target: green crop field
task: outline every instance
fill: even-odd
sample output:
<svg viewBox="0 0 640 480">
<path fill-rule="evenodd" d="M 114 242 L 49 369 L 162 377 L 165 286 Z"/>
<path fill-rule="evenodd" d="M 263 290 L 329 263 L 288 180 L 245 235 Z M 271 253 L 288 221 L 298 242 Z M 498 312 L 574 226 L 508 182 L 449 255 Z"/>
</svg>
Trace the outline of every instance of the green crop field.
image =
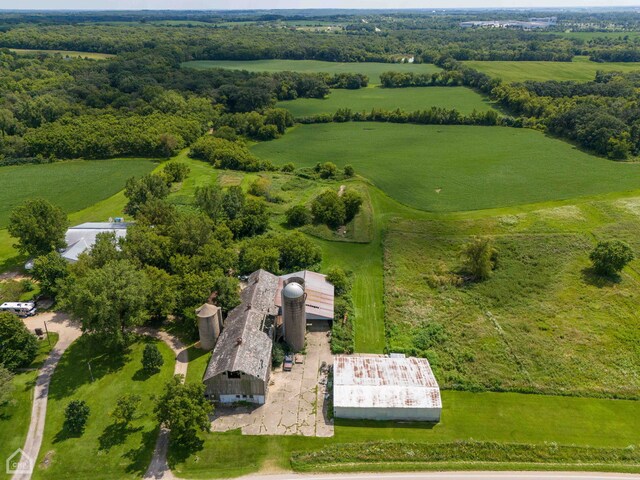
<svg viewBox="0 0 640 480">
<path fill-rule="evenodd" d="M 39 197 L 49 200 L 69 213 L 85 208 L 120 191 L 129 177 L 142 175 L 151 171 L 155 165 L 152 160 L 128 159 L 113 159 L 109 160 L 56 162 L 49 164 L 0 167 L 4 187 L 0 191 L 0 228 L 6 227 L 12 209 L 28 199 Z M 109 216 L 120 214 L 122 212 L 113 212 Z M 94 220 L 106 220 L 105 217 Z"/>
<path fill-rule="evenodd" d="M 589 81 L 594 79 L 597 71 L 618 71 L 627 72 L 640 70 L 640 63 L 599 63 L 587 61 L 583 58 L 577 58 L 572 62 L 517 61 L 467 61 L 463 63 L 472 68 L 476 69 L 493 77 L 501 78 L 504 82 L 521 82 L 526 80 L 543 81 L 551 80 L 566 81 Z"/>
<path fill-rule="evenodd" d="M 424 73 L 433 73 L 441 69 L 432 64 L 374 63 L 376 62 L 356 63 L 328 62 L 313 60 L 264 60 L 242 61 L 220 61 L 192 61 L 183 63 L 182 66 L 191 68 L 200 69 L 223 68 L 259 72 L 293 71 L 309 73 L 322 72 L 333 74 L 342 73 L 360 73 L 368 76 L 371 84 L 380 84 L 379 75 L 384 72 L 389 71 Z"/>
<path fill-rule="evenodd" d="M 277 107 L 286 108 L 296 117 L 336 112 L 339 108 L 348 108 L 354 111 L 369 111 L 374 108 L 389 110 L 401 109 L 407 111 L 423 110 L 433 106 L 451 109 L 456 109 L 463 113 L 471 113 L 474 109 L 478 111 L 485 111 L 491 108 L 491 102 L 472 90 L 464 87 L 423 87 L 388 89 L 376 87 L 356 90 L 334 89 L 326 99 L 314 99 L 302 98 L 290 101 L 278 102 Z"/>
<path fill-rule="evenodd" d="M 635 31 L 633 32 L 622 32 L 618 31 L 606 32 L 594 32 L 578 31 L 576 32 L 552 32 L 556 35 L 571 39 L 577 39 L 587 41 L 595 39 L 609 38 L 612 39 L 622 39 L 626 37 L 632 40 L 636 38 L 640 37 L 640 32 Z"/>
<path fill-rule="evenodd" d="M 100 60 L 115 57 L 115 55 L 109 54 L 100 53 L 92 52 L 72 51 L 64 50 L 53 50 L 19 49 L 11 48 L 10 50 L 18 54 L 47 54 L 51 55 L 58 54 L 62 55 L 64 57 L 74 57 L 87 58 L 96 60 Z"/>
<path fill-rule="evenodd" d="M 429 211 L 459 211 L 483 209 L 563 199 L 640 188 L 640 165 L 618 163 L 584 153 L 561 141 L 532 130 L 495 127 L 465 126 L 432 126 L 353 122 L 342 124 L 305 125 L 296 127 L 280 139 L 255 145 L 252 152 L 279 165 L 293 161 L 298 167 L 314 165 L 318 162 L 332 161 L 341 166 L 352 164 L 358 173 L 370 179 L 390 196 L 407 205 Z"/>
</svg>

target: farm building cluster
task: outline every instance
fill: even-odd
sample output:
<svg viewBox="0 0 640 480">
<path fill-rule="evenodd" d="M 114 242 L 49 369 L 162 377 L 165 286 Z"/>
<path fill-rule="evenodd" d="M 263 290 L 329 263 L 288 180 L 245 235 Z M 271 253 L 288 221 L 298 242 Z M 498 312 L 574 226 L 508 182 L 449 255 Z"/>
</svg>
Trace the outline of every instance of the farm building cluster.
<svg viewBox="0 0 640 480">
<path fill-rule="evenodd" d="M 324 275 L 307 270 L 278 276 L 264 270 L 257 270 L 247 277 L 240 295 L 241 303 L 228 313 L 224 319 L 221 308 L 215 305 L 215 295 L 196 310 L 201 349 L 213 351 L 202 380 L 205 385 L 205 394 L 210 400 L 224 404 L 246 404 L 265 405 L 267 401 L 272 372 L 272 356 L 275 343 L 282 343 L 293 353 L 305 352 L 307 329 L 329 333 L 334 317 L 334 287 Z M 327 349 L 328 356 L 320 355 L 324 363 L 333 364 L 333 398 L 333 409 L 336 417 L 359 419 L 390 420 L 439 421 L 442 406 L 438 385 L 427 359 L 407 358 L 402 355 L 340 355 L 333 357 Z M 67 246 L 60 254 L 70 263 L 76 262 L 80 255 L 93 247 L 99 234 L 112 233 L 119 239 L 125 238 L 129 224 L 119 219 L 107 222 L 86 223 L 69 228 L 65 237 Z M 315 370 L 313 376 L 315 391 L 320 375 Z M 36 312 L 34 305 L 32 310 L 22 312 L 25 316 Z M 283 376 L 284 383 L 296 375 Z M 328 344 L 327 334 L 319 336 Z M 305 379 L 309 380 L 310 374 L 305 370 Z M 16 306 L 3 304 L 2 309 Z M 326 375 L 323 380 L 328 391 Z"/>
<path fill-rule="evenodd" d="M 529 18 L 528 21 L 512 20 L 500 20 L 478 21 L 469 21 L 461 22 L 460 25 L 463 28 L 502 28 L 528 30 L 545 29 L 557 24 L 557 17 L 543 17 L 541 18 Z"/>
<path fill-rule="evenodd" d="M 201 347 L 213 351 L 203 378 L 208 399 L 224 404 L 251 404 L 264 405 L 268 400 L 274 342 L 285 342 L 293 353 L 304 351 L 307 327 L 329 330 L 334 317 L 334 287 L 323 275 L 308 270 L 278 277 L 262 269 L 250 274 L 241 295 L 241 304 L 229 312 L 223 322 L 221 309 L 209 301 L 196 310 Z M 333 403 L 335 416 L 345 418 L 384 420 L 439 421 L 442 407 L 438 384 L 427 360 L 392 353 L 392 355 L 340 355 L 333 357 Z"/>
</svg>

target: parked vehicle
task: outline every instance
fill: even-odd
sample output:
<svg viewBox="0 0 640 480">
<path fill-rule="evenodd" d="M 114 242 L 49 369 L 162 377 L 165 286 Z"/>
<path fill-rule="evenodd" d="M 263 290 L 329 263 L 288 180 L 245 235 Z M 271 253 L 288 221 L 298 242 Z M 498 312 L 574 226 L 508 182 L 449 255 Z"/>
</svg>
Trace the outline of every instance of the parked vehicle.
<svg viewBox="0 0 640 480">
<path fill-rule="evenodd" d="M 285 355 L 283 365 L 283 370 L 286 371 L 291 371 L 294 363 L 292 355 Z"/>
<path fill-rule="evenodd" d="M 12 313 L 21 317 L 27 317 L 35 315 L 37 311 L 36 306 L 34 302 L 5 302 L 0 305 L 0 311 L 8 312 Z"/>
</svg>

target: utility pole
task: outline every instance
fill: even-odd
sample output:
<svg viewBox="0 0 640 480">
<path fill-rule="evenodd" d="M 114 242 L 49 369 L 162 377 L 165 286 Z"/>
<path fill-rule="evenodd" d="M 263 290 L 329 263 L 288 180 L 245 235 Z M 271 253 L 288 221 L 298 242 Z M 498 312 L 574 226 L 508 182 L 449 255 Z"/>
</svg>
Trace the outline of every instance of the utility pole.
<svg viewBox="0 0 640 480">
<path fill-rule="evenodd" d="M 44 325 L 48 342 L 48 343 L 51 348 L 51 343 L 50 341 L 49 334 L 47 326 L 46 321 L 43 321 Z"/>
</svg>

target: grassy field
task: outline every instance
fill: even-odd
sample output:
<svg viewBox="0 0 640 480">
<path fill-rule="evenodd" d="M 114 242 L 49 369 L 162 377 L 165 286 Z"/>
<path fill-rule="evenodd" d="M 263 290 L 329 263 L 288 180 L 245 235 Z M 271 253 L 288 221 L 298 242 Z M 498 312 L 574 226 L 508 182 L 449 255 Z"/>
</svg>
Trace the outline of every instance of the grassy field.
<svg viewBox="0 0 640 480">
<path fill-rule="evenodd" d="M 157 394 L 173 373 L 175 359 L 171 351 L 164 343 L 146 337 L 134 343 L 126 354 L 119 352 L 103 352 L 98 345 L 90 345 L 83 337 L 69 347 L 62 358 L 51 383 L 44 438 L 34 473 L 34 478 L 82 478 L 107 479 L 140 478 L 148 467 L 157 436 L 157 426 L 152 414 L 153 405 L 152 394 Z M 64 408 L 72 399 L 84 399 L 92 410 L 84 434 L 79 437 L 69 437 L 62 428 L 64 417 Z M 118 397 L 127 393 L 139 394 L 142 398 L 138 418 L 126 429 L 119 428 L 112 421 L 109 415 Z M 160 372 L 150 376 L 141 369 L 142 350 L 147 342 L 156 342 L 164 358 L 164 364 Z M 86 361 L 91 362 L 92 382 Z"/>
<path fill-rule="evenodd" d="M 328 62 L 313 60 L 264 60 L 242 61 L 226 61 L 220 60 L 212 61 L 204 60 L 186 62 L 181 65 L 185 67 L 199 69 L 223 68 L 259 72 L 294 71 L 306 73 L 324 72 L 332 74 L 343 73 L 359 73 L 367 75 L 371 84 L 380 84 L 379 75 L 384 72 L 389 71 L 424 73 L 433 73 L 441 69 L 432 64 L 409 64 L 368 62 L 364 63 L 350 63 Z"/>
<path fill-rule="evenodd" d="M 52 332 L 49 336 L 49 341 L 45 340 L 39 342 L 39 354 L 27 371 L 21 372 L 15 375 L 13 381 L 13 394 L 10 403 L 0 408 L 0 459 L 6 459 L 17 449 L 23 447 L 30 421 L 32 404 L 33 390 L 37 376 L 37 369 L 41 366 L 58 339 L 58 334 Z"/>
<path fill-rule="evenodd" d="M 626 37 L 632 40 L 636 38 L 640 37 L 640 32 L 594 32 L 579 31 L 575 32 L 552 32 L 556 35 L 559 35 L 566 38 L 573 39 L 577 39 L 587 41 L 595 39 L 607 38 L 616 39 L 622 39 Z"/>
<path fill-rule="evenodd" d="M 333 113 L 342 108 L 348 108 L 354 111 L 369 111 L 373 108 L 389 110 L 401 109 L 407 111 L 413 111 L 427 109 L 433 106 L 451 109 L 456 109 L 465 114 L 470 113 L 474 110 L 485 111 L 491 108 L 491 102 L 474 91 L 463 87 L 423 87 L 388 89 L 374 87 L 356 90 L 334 89 L 326 99 L 310 99 L 304 98 L 280 102 L 275 106 L 288 109 L 296 117 L 315 115 L 325 113 Z"/>
<path fill-rule="evenodd" d="M 12 209 L 27 199 L 38 197 L 44 198 L 58 205 L 68 213 L 77 211 L 92 205 L 113 195 L 122 189 L 127 179 L 132 176 L 139 176 L 151 171 L 155 165 L 151 160 L 127 159 L 115 159 L 111 160 L 81 161 L 69 161 L 47 164 L 0 167 L 4 186 L 0 191 L 0 228 L 6 227 Z M 107 220 L 105 218 L 94 220 Z M 119 214 L 114 212 L 109 215 Z"/>
<path fill-rule="evenodd" d="M 541 392 L 551 394 L 638 398 L 640 380 L 637 375 L 640 339 L 637 321 L 637 306 L 640 302 L 640 261 L 636 260 L 625 269 L 619 279 L 609 280 L 599 278 L 590 270 L 589 253 L 598 239 L 624 239 L 640 254 L 640 243 L 634 234 L 640 226 L 640 199 L 633 197 L 614 200 L 591 201 L 536 210 L 454 220 L 419 220 L 407 218 L 390 224 L 385 244 L 385 296 L 387 333 L 390 349 L 418 353 L 425 350 L 432 359 L 441 385 L 447 388 L 481 389 Z M 490 236 L 499 252 L 499 264 L 493 276 L 485 282 L 455 286 L 455 276 L 461 269 L 460 248 L 475 235 Z M 427 331 L 443 331 L 426 342 L 419 335 Z"/>
<path fill-rule="evenodd" d="M 618 163 L 586 154 L 559 140 L 553 139 L 533 130 L 495 127 L 460 126 L 429 126 L 356 122 L 352 123 L 297 126 L 280 139 L 255 145 L 252 150 L 258 156 L 278 164 L 293 162 L 298 166 L 312 166 L 319 162 L 333 161 L 340 166 L 351 163 L 357 172 L 370 179 L 385 192 L 402 203 L 420 209 L 439 212 L 474 210 L 524 204 L 640 188 L 640 165 Z"/>
<path fill-rule="evenodd" d="M 12 48 L 8 50 L 10 50 L 18 54 L 47 54 L 51 55 L 58 54 L 62 55 L 64 57 L 76 57 L 92 59 L 97 60 L 101 60 L 111 58 L 116 55 L 100 53 L 92 52 L 70 51 L 64 50 L 46 50 L 24 49 L 18 49 Z"/>
<path fill-rule="evenodd" d="M 170 462 L 176 476 L 187 478 L 224 478 L 264 470 L 272 473 L 290 468 L 291 452 L 318 450 L 332 445 L 383 440 L 428 443 L 448 442 L 460 440 L 495 441 L 500 442 L 542 444 L 550 442 L 567 445 L 622 448 L 637 442 L 637 430 L 640 426 L 640 402 L 631 401 L 516 394 L 508 393 L 478 393 L 443 391 L 443 419 L 438 425 L 402 423 L 336 420 L 334 438 L 320 438 L 293 436 L 242 436 L 239 431 L 202 435 L 205 442 L 202 449 L 185 459 L 176 451 L 170 452 Z M 203 375 L 205 364 L 198 359 L 189 363 L 196 377 Z"/>
<path fill-rule="evenodd" d="M 527 80 L 542 81 L 552 80 L 565 81 L 579 81 L 584 82 L 593 80 L 597 71 L 618 71 L 627 72 L 640 70 L 640 63 L 599 63 L 587 61 L 582 57 L 572 62 L 512 61 L 467 61 L 463 64 L 492 76 L 500 78 L 506 82 L 519 82 Z"/>
</svg>

